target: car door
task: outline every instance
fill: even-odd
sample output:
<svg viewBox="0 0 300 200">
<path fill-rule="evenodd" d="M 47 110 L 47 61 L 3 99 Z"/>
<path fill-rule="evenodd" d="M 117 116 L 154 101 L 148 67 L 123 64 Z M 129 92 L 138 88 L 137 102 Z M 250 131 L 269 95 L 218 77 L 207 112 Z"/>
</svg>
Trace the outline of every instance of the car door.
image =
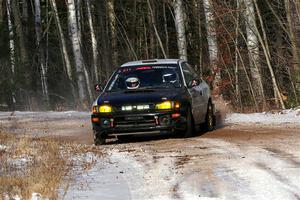
<svg viewBox="0 0 300 200">
<path fill-rule="evenodd" d="M 201 80 L 195 72 L 189 65 L 188 63 L 184 62 L 183 62 L 181 66 L 182 66 L 182 70 L 185 81 L 186 86 L 189 93 L 191 97 L 191 107 L 194 118 L 196 124 L 202 123 L 203 121 L 203 110 L 204 106 L 203 85 Z M 194 86 L 193 87 L 189 86 L 192 81 L 194 81 L 195 79 L 201 82 Z"/>
</svg>

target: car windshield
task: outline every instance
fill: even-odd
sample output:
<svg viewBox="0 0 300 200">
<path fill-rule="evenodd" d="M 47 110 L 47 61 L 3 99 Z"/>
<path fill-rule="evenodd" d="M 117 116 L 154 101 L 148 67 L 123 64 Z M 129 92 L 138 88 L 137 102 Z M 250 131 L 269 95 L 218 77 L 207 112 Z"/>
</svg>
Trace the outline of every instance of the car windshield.
<svg viewBox="0 0 300 200">
<path fill-rule="evenodd" d="M 170 88 L 176 88 L 181 87 L 181 83 L 178 71 L 177 65 L 162 65 L 157 66 L 141 66 L 123 67 L 117 70 L 112 78 L 108 84 L 107 91 L 115 91 L 130 90 L 147 89 Z"/>
</svg>

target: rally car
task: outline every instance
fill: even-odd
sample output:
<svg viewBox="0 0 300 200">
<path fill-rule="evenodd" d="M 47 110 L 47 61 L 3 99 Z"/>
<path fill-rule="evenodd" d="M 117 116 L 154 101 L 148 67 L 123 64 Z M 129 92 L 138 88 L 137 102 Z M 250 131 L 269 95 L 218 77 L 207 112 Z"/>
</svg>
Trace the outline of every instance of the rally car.
<svg viewBox="0 0 300 200">
<path fill-rule="evenodd" d="M 105 144 L 106 140 L 109 136 L 120 136 L 135 134 L 158 133 L 158 134 L 167 132 L 180 134 L 184 137 L 188 137 L 192 136 L 196 126 L 204 124 L 207 131 L 213 130 L 215 125 L 214 114 L 214 105 L 212 101 L 209 85 L 197 75 L 193 68 L 185 61 L 180 59 L 157 59 L 153 60 L 149 60 L 129 62 L 124 64 L 115 71 L 104 88 L 99 85 L 96 88 L 102 92 L 93 104 L 91 120 L 94 134 L 94 143 L 97 145 Z"/>
</svg>

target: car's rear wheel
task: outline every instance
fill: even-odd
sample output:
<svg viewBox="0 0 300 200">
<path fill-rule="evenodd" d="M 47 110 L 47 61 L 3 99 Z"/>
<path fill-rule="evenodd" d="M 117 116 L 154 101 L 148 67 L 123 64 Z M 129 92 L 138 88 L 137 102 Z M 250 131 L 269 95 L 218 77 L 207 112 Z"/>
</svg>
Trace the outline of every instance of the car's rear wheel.
<svg viewBox="0 0 300 200">
<path fill-rule="evenodd" d="M 213 105 L 210 100 L 208 103 L 206 118 L 205 123 L 205 127 L 206 131 L 211 131 L 215 129 L 215 118 L 213 109 Z"/>
<path fill-rule="evenodd" d="M 194 125 L 192 113 L 190 108 L 188 108 L 186 119 L 186 129 L 184 133 L 184 136 L 185 138 L 192 137 L 194 132 Z"/>
<path fill-rule="evenodd" d="M 97 130 L 94 130 L 94 143 L 96 146 L 103 145 L 106 143 L 106 137 L 105 132 Z"/>
</svg>

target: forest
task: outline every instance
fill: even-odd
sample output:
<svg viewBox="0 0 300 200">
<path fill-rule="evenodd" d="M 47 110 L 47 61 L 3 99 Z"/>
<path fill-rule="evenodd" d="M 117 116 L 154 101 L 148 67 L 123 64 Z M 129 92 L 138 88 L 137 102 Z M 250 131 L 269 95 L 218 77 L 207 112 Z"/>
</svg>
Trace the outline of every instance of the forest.
<svg viewBox="0 0 300 200">
<path fill-rule="evenodd" d="M 0 110 L 65 110 L 70 109 L 85 110 L 90 109 L 92 102 L 98 95 L 93 88 L 96 83 L 105 84 L 114 70 L 126 61 L 160 58 L 179 58 L 187 60 L 195 69 L 199 75 L 211 85 L 214 97 L 225 99 L 237 112 L 262 111 L 273 109 L 282 109 L 299 106 L 300 97 L 300 0 L 127 0 L 0 0 Z"/>
</svg>

